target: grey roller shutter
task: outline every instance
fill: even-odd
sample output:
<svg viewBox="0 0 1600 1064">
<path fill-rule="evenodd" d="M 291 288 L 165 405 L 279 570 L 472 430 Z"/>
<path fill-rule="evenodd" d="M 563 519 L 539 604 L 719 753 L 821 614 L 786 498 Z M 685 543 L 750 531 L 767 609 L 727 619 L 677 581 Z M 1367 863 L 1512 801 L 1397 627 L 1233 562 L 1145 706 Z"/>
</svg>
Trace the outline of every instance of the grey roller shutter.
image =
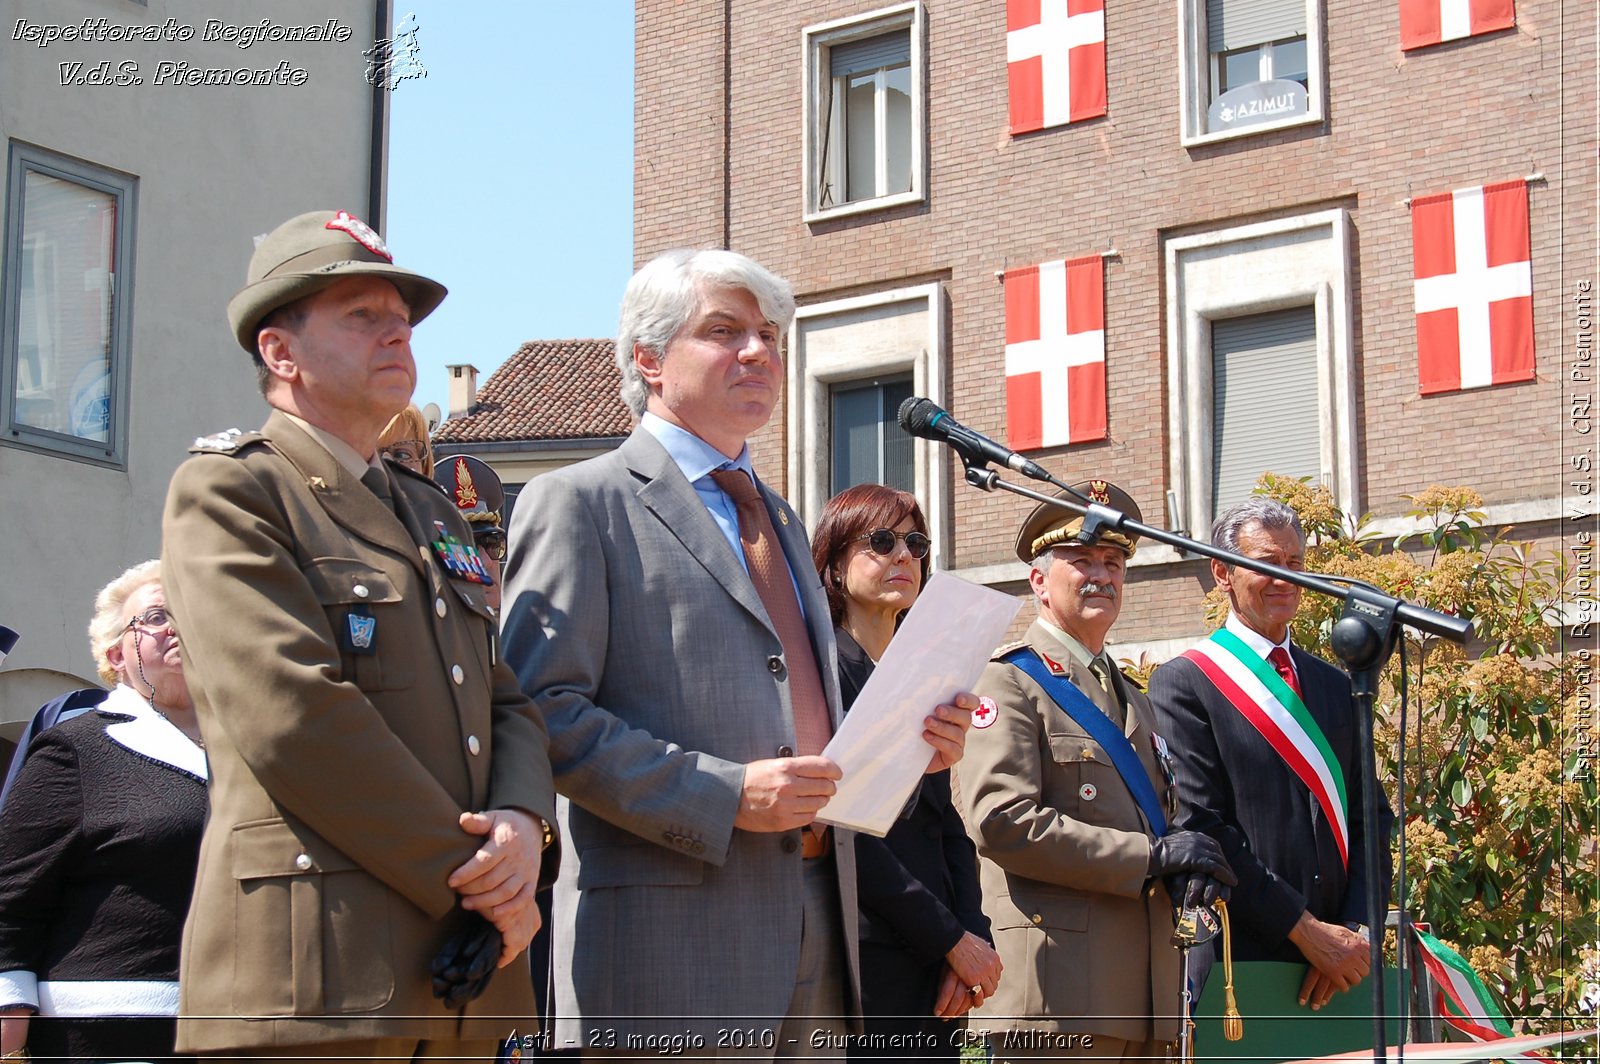
<svg viewBox="0 0 1600 1064">
<path fill-rule="evenodd" d="M 910 31 L 906 29 L 836 45 L 829 49 L 830 74 L 835 78 L 908 63 L 910 55 Z"/>
<path fill-rule="evenodd" d="M 1215 321 L 1212 327 L 1213 371 L 1213 437 L 1212 496 L 1216 514 L 1247 497 L 1261 472 L 1270 471 L 1281 475 L 1317 477 L 1320 473 L 1320 413 L 1318 395 L 1315 310 L 1310 306 L 1260 315 Z"/>
<path fill-rule="evenodd" d="M 1214 53 L 1306 35 L 1306 5 L 1304 0 L 1207 0 L 1208 51 Z"/>
</svg>

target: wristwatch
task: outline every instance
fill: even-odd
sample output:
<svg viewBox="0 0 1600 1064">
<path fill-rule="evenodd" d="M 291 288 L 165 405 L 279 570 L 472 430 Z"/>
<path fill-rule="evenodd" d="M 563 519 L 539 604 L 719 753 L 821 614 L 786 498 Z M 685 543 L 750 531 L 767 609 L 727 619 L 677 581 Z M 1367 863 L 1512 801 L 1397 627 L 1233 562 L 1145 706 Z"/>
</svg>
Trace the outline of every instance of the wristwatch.
<svg viewBox="0 0 1600 1064">
<path fill-rule="evenodd" d="M 1371 941 L 1371 934 L 1369 926 L 1363 923 L 1355 922 L 1351 922 L 1344 924 L 1347 928 L 1369 942 Z"/>
</svg>

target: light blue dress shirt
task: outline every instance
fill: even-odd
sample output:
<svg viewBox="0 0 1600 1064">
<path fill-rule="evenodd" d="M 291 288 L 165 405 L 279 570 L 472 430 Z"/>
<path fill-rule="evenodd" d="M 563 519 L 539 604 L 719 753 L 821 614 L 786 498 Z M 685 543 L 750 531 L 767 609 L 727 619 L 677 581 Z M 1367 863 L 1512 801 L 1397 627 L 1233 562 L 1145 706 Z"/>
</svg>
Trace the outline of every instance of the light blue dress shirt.
<svg viewBox="0 0 1600 1064">
<path fill-rule="evenodd" d="M 749 569 L 740 538 L 736 503 L 712 480 L 711 473 L 724 468 L 739 469 L 756 480 L 747 444 L 736 458 L 731 459 L 693 433 L 646 410 L 641 417 L 640 426 L 659 442 L 693 487 L 747 573 Z M 797 599 L 804 615 L 805 603 L 791 565 L 790 572 Z"/>
</svg>

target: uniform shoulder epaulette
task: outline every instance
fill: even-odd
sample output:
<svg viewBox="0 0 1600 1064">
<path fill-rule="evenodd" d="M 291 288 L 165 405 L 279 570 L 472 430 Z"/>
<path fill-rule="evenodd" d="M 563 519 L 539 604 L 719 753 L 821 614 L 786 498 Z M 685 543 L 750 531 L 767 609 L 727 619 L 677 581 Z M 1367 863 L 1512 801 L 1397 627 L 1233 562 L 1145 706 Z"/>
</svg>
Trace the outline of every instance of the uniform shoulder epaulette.
<svg viewBox="0 0 1600 1064">
<path fill-rule="evenodd" d="M 995 649 L 991 655 L 990 661 L 999 661 L 1009 654 L 1018 649 L 1028 646 L 1026 640 L 1019 640 L 999 646 Z"/>
<path fill-rule="evenodd" d="M 260 432 L 244 432 L 236 427 L 207 436 L 197 437 L 189 448 L 190 453 L 214 452 L 231 454 L 251 443 L 266 439 Z"/>
</svg>

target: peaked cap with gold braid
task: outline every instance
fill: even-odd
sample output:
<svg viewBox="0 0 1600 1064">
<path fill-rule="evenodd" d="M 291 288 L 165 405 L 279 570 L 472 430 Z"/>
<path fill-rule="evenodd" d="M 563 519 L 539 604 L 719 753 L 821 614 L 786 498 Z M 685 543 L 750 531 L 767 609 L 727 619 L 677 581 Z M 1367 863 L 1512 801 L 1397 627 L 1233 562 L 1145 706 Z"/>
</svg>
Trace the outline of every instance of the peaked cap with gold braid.
<svg viewBox="0 0 1600 1064">
<path fill-rule="evenodd" d="M 1020 560 L 1029 564 L 1043 551 L 1056 545 L 1075 545 L 1077 535 L 1083 524 L 1082 515 L 1042 502 L 1029 515 L 1022 526 L 1015 544 L 1015 553 Z M 1119 511 L 1136 522 L 1142 522 L 1142 513 L 1132 497 L 1111 482 L 1096 479 L 1078 483 L 1072 486 L 1094 502 Z M 1136 550 L 1138 537 L 1113 530 L 1104 530 L 1097 542 L 1119 548 L 1130 557 Z M 1056 494 L 1057 498 L 1080 501 L 1063 491 Z"/>
</svg>

